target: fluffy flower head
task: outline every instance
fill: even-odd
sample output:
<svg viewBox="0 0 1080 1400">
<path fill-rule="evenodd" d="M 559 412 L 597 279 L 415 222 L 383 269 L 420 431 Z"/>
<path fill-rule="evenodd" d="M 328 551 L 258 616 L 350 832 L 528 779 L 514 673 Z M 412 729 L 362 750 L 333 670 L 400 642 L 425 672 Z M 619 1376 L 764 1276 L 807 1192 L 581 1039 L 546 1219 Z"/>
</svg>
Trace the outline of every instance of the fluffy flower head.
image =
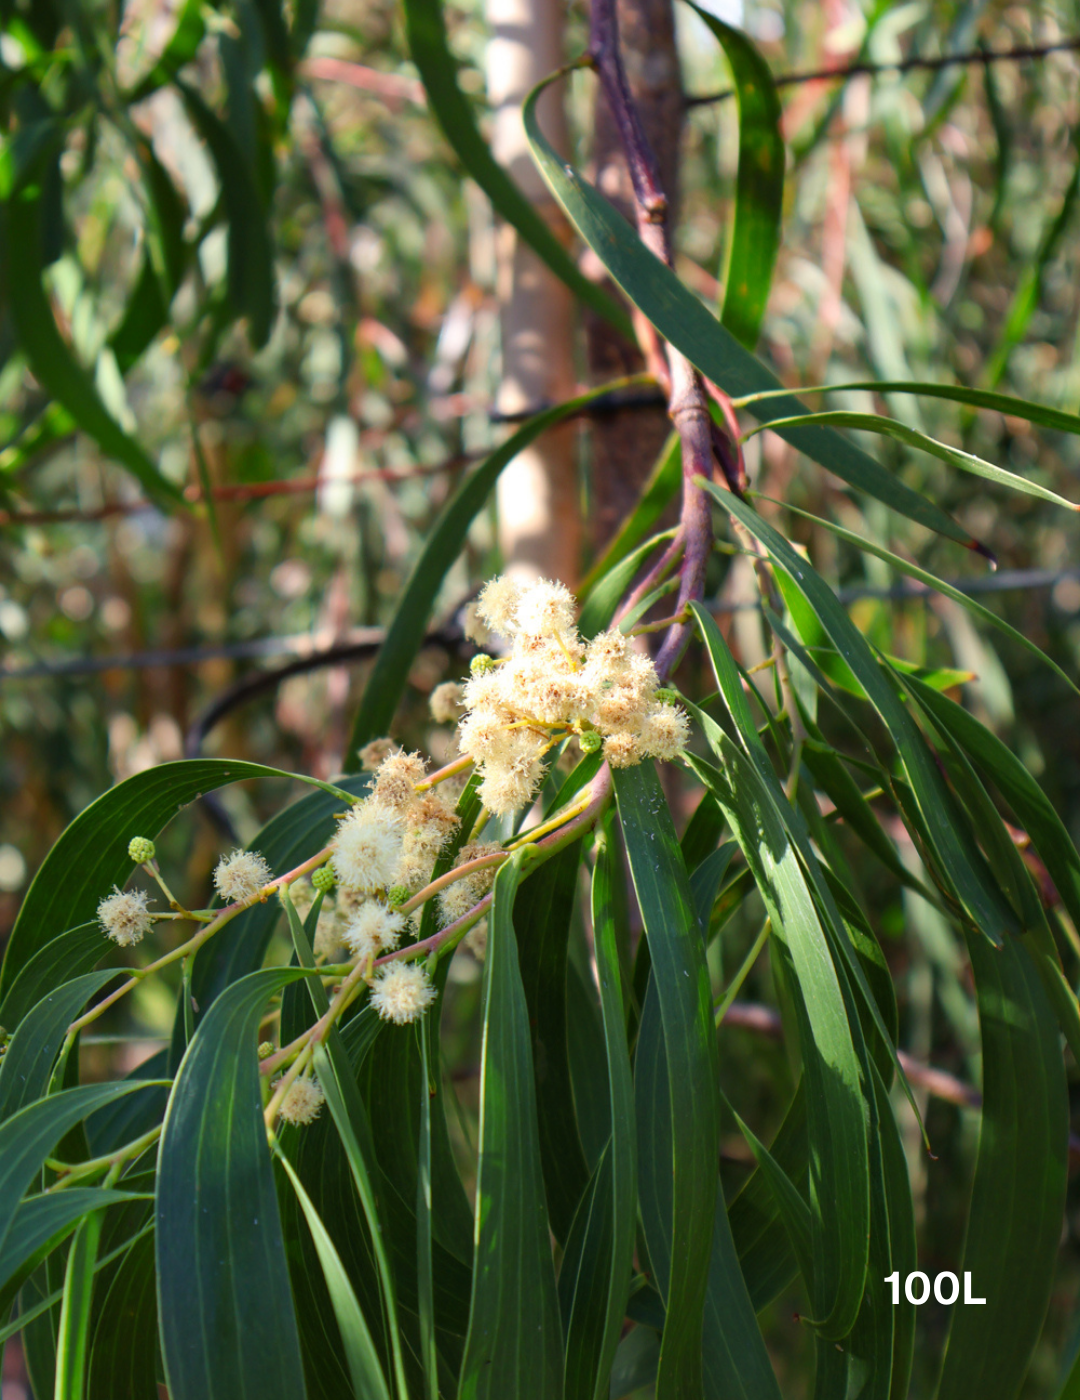
<svg viewBox="0 0 1080 1400">
<path fill-rule="evenodd" d="M 259 852 L 236 850 L 230 855 L 221 859 L 214 872 L 214 884 L 221 898 L 228 903 L 243 902 L 254 898 L 271 879 L 271 869 Z"/>
<path fill-rule="evenodd" d="M 374 801 L 396 812 L 405 813 L 417 800 L 415 786 L 424 781 L 427 766 L 419 753 L 408 754 L 402 750 L 397 750 L 386 757 L 377 769 L 373 794 Z"/>
<path fill-rule="evenodd" d="M 516 621 L 520 631 L 531 637 L 544 638 L 568 635 L 573 631 L 576 608 L 575 599 L 568 589 L 561 583 L 540 579 L 523 591 L 517 606 Z"/>
<path fill-rule="evenodd" d="M 299 1125 L 307 1125 L 317 1117 L 325 1100 L 325 1094 L 315 1077 L 300 1076 L 293 1083 L 285 1094 L 280 1110 L 280 1116 L 287 1121 Z"/>
<path fill-rule="evenodd" d="M 381 968 L 373 983 L 370 1000 L 380 1018 L 400 1024 L 411 1023 L 420 1018 L 437 996 L 423 965 L 413 962 L 394 961 Z"/>
<path fill-rule="evenodd" d="M 457 682 L 449 681 L 436 686 L 431 693 L 429 701 L 430 712 L 435 722 L 441 724 L 454 722 L 461 716 L 464 706 L 464 688 Z"/>
<path fill-rule="evenodd" d="M 360 749 L 358 755 L 361 763 L 362 771 L 374 772 L 386 758 L 398 748 L 390 738 L 381 737 L 371 741 Z"/>
<path fill-rule="evenodd" d="M 663 760 L 672 760 L 684 749 L 689 738 L 690 727 L 687 715 L 681 708 L 664 703 L 650 713 L 642 726 L 640 738 L 643 752 L 648 756 Z"/>
<path fill-rule="evenodd" d="M 139 942 L 152 927 L 154 919 L 147 905 L 147 895 L 141 891 L 122 892 L 114 885 L 114 893 L 100 902 L 97 908 L 97 917 L 108 937 L 121 946 L 131 946 Z"/>
<path fill-rule="evenodd" d="M 403 833 L 398 813 L 369 800 L 354 807 L 339 824 L 331 863 L 339 884 L 348 890 L 365 891 L 389 887 L 396 883 L 396 871 L 401 858 Z"/>
<path fill-rule="evenodd" d="M 362 904 L 342 930 L 341 939 L 351 953 L 363 961 L 396 947 L 407 919 L 402 914 L 378 900 L 369 900 Z"/>
<path fill-rule="evenodd" d="M 500 576 L 488 582 L 481 591 L 476 606 L 478 615 L 494 633 L 508 638 L 512 637 L 517 627 L 517 610 L 522 594 L 521 586 L 515 579 L 505 576 Z"/>
</svg>

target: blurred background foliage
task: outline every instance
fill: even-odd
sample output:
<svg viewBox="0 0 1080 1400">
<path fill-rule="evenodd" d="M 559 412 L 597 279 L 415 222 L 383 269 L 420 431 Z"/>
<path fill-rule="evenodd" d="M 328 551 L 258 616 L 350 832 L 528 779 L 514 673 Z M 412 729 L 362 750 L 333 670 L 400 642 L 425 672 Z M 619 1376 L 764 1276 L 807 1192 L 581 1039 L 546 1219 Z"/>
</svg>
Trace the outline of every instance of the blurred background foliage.
<svg viewBox="0 0 1080 1400">
<path fill-rule="evenodd" d="M 493 410 L 500 377 L 495 220 L 428 115 L 396 6 L 379 0 L 295 0 L 288 35 L 269 4 L 6 0 L 0 6 L 0 195 L 0 929 L 7 933 L 28 880 L 65 824 L 113 780 L 194 749 L 200 715 L 243 675 L 386 622 L 435 514 L 470 459 L 506 436 Z M 1077 204 L 1080 52 L 1064 49 L 1032 60 L 886 72 L 782 87 L 789 158 L 782 248 L 759 349 L 792 387 L 866 379 L 925 379 L 996 388 L 1076 412 L 1080 407 L 1080 213 Z M 1080 725 L 1066 688 L 1027 654 L 939 596 L 883 599 L 894 579 L 886 567 L 807 524 L 795 533 L 851 603 L 857 623 L 880 649 L 922 665 L 961 667 L 967 701 L 1022 757 L 1080 841 Z M 777 75 L 920 55 L 1057 44 L 1080 34 L 1074 3 L 729 1 L 718 9 L 748 30 Z M 1069 517 L 1031 496 L 1011 496 L 886 440 L 872 450 L 994 549 L 1002 571 L 1043 571 L 982 599 L 1075 675 L 1080 656 L 1080 557 Z M 886 948 L 901 1001 L 901 1046 L 970 1085 L 978 1080 L 978 1031 L 968 972 L 937 913 L 844 845 Z M 213 726 L 201 749 L 328 776 L 340 770 L 364 662 L 290 676 Z M 737 156 L 735 104 L 711 101 L 687 110 L 675 263 L 682 279 L 711 304 L 720 293 Z M 758 489 L 873 536 L 948 578 L 987 578 L 982 562 L 839 486 L 768 433 L 746 448 Z M 895 397 L 887 406 L 901 420 L 1075 497 L 1080 439 L 938 401 Z M 954 1267 L 978 1115 L 936 1097 L 926 1107 L 937 1162 L 920 1150 L 912 1118 L 908 1146 L 925 1270 Z M 395 737 L 443 759 L 446 739 L 427 722 L 426 693 L 466 664 L 452 640 L 455 610 L 500 563 L 492 513 L 478 522 L 440 600 L 449 639 L 420 653 Z M 751 1025 L 721 1031 L 724 1090 L 767 1139 L 791 1091 L 783 1044 Z M 1080 1202 L 1073 1198 L 1049 1322 L 1024 1394 L 1051 1394 L 1080 1290 Z M 748 668 L 767 655 L 748 560 L 715 556 L 709 591 L 739 657 Z M 474 1130 L 476 971 L 457 958 L 447 1049 L 460 1092 L 462 1144 Z M 700 21 L 687 10 L 676 16 L 686 92 L 707 97 L 729 84 L 723 57 Z M 462 83 L 483 121 L 485 17 L 479 4 L 445 7 Z M 786 1396 L 806 1394 L 812 1347 L 793 1318 L 797 1295 L 773 1306 L 768 1332 Z M 190 813 L 170 829 L 168 863 L 205 888 L 222 836 L 204 814 Z M 128 462 L 78 425 L 59 383 L 71 373 L 133 445 Z M 588 168 L 594 78 L 575 74 L 567 103 L 577 163 Z M 243 841 L 270 812 L 271 789 L 229 790 L 227 818 Z M 925 1394 L 943 1332 L 945 1309 L 923 1308 L 913 1394 Z M 734 913 L 723 940 L 725 965 L 735 968 L 761 924 L 756 895 Z M 172 1011 L 146 994 L 132 1010 L 140 1033 L 161 1036 Z M 49 342 L 27 286 L 36 261 L 61 340 Z M 566 14 L 568 53 L 585 47 L 585 8 L 574 0 Z M 746 1175 L 746 1148 L 729 1124 L 730 1185 Z M 589 427 L 579 430 L 582 511 L 589 510 Z M 752 974 L 745 996 L 774 1001 L 767 965 Z M 871 410 L 873 396 L 853 389 L 833 405 Z"/>
</svg>

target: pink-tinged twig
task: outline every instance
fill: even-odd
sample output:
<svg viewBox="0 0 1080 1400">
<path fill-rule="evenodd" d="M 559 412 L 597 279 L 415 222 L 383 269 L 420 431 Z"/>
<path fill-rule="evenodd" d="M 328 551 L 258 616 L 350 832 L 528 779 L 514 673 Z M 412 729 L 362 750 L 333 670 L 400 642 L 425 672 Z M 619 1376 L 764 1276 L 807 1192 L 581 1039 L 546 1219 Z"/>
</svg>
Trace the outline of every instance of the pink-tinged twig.
<svg viewBox="0 0 1080 1400">
<path fill-rule="evenodd" d="M 659 559 L 625 599 L 616 612 L 612 625 L 616 626 L 654 589 L 662 583 L 682 554 L 684 543 L 683 531 L 680 527 Z"/>
<path fill-rule="evenodd" d="M 355 62 L 329 57 L 316 57 L 305 60 L 301 70 L 304 76 L 320 80 L 342 82 L 382 98 L 393 108 L 407 102 L 420 106 L 426 106 L 426 95 L 422 83 L 397 74 L 380 71 Z"/>
</svg>

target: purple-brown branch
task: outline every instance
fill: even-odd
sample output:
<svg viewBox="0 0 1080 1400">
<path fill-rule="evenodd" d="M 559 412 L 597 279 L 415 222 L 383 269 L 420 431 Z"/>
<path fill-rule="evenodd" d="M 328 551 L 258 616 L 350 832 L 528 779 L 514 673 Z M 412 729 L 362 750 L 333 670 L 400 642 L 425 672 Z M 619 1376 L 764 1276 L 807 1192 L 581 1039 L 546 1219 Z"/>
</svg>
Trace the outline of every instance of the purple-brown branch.
<svg viewBox="0 0 1080 1400">
<path fill-rule="evenodd" d="M 670 416 L 681 441 L 683 492 L 680 532 L 683 552 L 676 617 L 684 612 L 689 602 L 703 598 L 706 568 L 712 545 L 711 510 L 698 478 L 712 478 L 717 467 L 732 490 L 740 487 L 730 451 L 718 451 L 718 440 L 722 438 L 712 421 L 702 377 L 684 356 L 670 344 L 666 348 Z M 590 52 L 624 149 L 633 188 L 637 228 L 644 245 L 669 267 L 673 264 L 667 223 L 668 201 L 660 185 L 656 162 L 629 88 L 620 53 L 616 0 L 592 0 L 590 23 Z M 679 620 L 670 628 L 655 661 L 657 672 L 663 681 L 673 671 L 689 642 L 690 632 L 687 622 Z"/>
</svg>

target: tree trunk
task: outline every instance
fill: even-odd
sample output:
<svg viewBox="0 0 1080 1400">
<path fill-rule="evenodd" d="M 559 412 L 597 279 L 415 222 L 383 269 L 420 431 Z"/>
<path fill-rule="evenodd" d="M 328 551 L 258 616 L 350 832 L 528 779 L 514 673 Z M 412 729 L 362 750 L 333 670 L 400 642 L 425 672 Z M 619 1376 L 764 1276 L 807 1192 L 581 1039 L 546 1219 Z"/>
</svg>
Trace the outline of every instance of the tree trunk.
<svg viewBox="0 0 1080 1400">
<path fill-rule="evenodd" d="M 684 109 L 672 0 L 617 0 L 621 50 L 630 88 L 657 162 L 660 179 L 669 204 L 669 226 L 673 226 L 678 192 L 679 151 Z M 629 409 L 597 419 L 592 426 L 590 536 L 595 549 L 602 549 L 635 502 L 671 427 L 663 408 Z M 598 86 L 595 109 L 594 178 L 599 190 L 633 222 L 631 180 L 613 120 Z M 588 362 L 591 382 L 598 383 L 643 369 L 644 362 L 638 350 L 591 311 L 587 315 Z"/>
</svg>

